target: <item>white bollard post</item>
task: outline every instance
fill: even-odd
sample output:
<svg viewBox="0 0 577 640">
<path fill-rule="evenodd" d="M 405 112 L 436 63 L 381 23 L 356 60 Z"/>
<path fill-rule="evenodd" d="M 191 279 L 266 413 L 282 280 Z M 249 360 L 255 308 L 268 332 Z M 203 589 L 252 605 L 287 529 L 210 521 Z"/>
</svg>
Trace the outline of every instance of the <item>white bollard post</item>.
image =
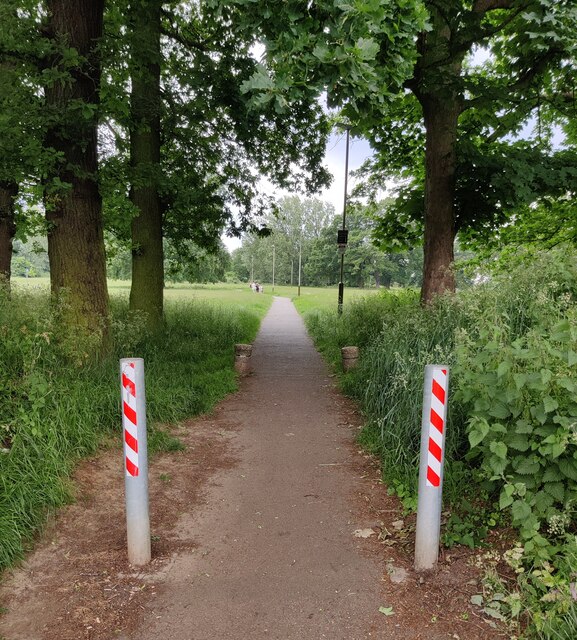
<svg viewBox="0 0 577 640">
<path fill-rule="evenodd" d="M 124 462 L 128 558 L 130 563 L 136 565 L 146 565 L 151 559 L 151 541 L 149 515 L 146 416 L 144 373 L 144 362 L 142 358 L 125 358 L 120 360 Z"/>
<path fill-rule="evenodd" d="M 415 571 L 434 569 L 438 559 L 440 534 L 445 435 L 447 413 L 449 368 L 443 365 L 426 365 L 425 370 L 419 479 L 415 550 Z"/>
</svg>

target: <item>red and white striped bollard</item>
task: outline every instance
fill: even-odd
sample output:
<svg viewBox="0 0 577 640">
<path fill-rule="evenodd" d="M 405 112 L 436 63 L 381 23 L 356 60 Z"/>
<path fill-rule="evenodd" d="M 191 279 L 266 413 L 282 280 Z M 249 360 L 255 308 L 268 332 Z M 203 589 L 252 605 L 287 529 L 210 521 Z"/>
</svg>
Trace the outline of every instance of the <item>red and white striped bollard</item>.
<svg viewBox="0 0 577 640">
<path fill-rule="evenodd" d="M 449 369 L 444 365 L 426 365 L 425 370 L 425 377 L 423 401 L 421 443 L 417 515 L 415 551 L 415 570 L 420 571 L 434 568 L 438 560 L 442 503 L 442 490 L 447 413 Z"/>
<path fill-rule="evenodd" d="M 151 544 L 149 514 L 147 444 L 146 423 L 146 409 L 144 375 L 144 362 L 142 358 L 126 358 L 120 360 L 123 438 L 127 534 L 128 559 L 132 565 L 146 565 L 151 560 Z"/>
</svg>

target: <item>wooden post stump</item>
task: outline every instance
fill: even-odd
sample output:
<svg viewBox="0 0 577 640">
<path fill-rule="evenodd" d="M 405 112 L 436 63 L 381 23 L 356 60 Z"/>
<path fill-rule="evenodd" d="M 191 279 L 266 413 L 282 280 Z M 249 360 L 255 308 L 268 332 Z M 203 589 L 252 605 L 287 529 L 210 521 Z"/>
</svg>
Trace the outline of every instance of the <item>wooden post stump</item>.
<svg viewBox="0 0 577 640">
<path fill-rule="evenodd" d="M 341 348 L 342 361 L 343 370 L 346 372 L 351 370 L 357 367 L 359 355 L 359 351 L 358 347 L 354 346 L 347 346 Z"/>
<path fill-rule="evenodd" d="M 251 371 L 251 366 L 252 344 L 235 344 L 235 369 L 241 376 L 248 375 Z"/>
</svg>

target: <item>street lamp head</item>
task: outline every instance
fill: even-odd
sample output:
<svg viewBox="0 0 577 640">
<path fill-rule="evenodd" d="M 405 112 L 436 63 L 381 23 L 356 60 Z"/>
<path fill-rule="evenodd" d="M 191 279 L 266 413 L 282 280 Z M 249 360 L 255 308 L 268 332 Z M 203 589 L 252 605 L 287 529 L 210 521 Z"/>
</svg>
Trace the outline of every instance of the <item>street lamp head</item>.
<svg viewBox="0 0 577 640">
<path fill-rule="evenodd" d="M 337 243 L 339 254 L 344 254 L 346 250 L 348 241 L 348 229 L 339 229 L 337 232 Z"/>
</svg>

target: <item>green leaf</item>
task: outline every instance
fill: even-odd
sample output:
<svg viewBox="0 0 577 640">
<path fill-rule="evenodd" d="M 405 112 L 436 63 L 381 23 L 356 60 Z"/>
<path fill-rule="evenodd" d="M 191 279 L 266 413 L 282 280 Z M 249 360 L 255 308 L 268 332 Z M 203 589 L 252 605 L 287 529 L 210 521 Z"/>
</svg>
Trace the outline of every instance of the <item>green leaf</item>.
<svg viewBox="0 0 577 640">
<path fill-rule="evenodd" d="M 525 385 L 527 381 L 527 376 L 524 374 L 520 373 L 512 375 L 515 382 L 516 386 L 518 390 L 522 389 Z"/>
<path fill-rule="evenodd" d="M 577 482 L 577 463 L 574 459 L 568 458 L 558 459 L 557 463 L 560 470 L 566 477 L 572 480 Z"/>
<path fill-rule="evenodd" d="M 514 499 L 511 495 L 507 495 L 507 492 L 504 490 L 511 486 L 507 485 L 503 491 L 502 489 L 499 499 L 499 508 L 502 510 L 509 506 L 513 503 Z"/>
<path fill-rule="evenodd" d="M 503 474 L 505 470 L 508 465 L 508 460 L 500 458 L 494 455 L 489 458 L 488 463 L 490 468 L 493 472 L 494 476 L 499 477 Z"/>
<path fill-rule="evenodd" d="M 480 594 L 476 594 L 471 596 L 470 600 L 471 604 L 472 604 L 476 606 L 481 606 L 483 603 L 483 596 Z"/>
<path fill-rule="evenodd" d="M 241 88 L 241 93 L 247 93 L 253 90 L 269 90 L 274 87 L 274 83 L 272 79 L 268 74 L 266 68 L 261 65 L 258 65 L 257 69 L 250 79 L 242 83 Z"/>
<path fill-rule="evenodd" d="M 330 53 L 329 49 L 326 45 L 322 44 L 317 44 L 313 50 L 313 55 L 322 62 L 330 60 Z"/>
<path fill-rule="evenodd" d="M 513 463 L 513 466 L 516 472 L 523 475 L 532 475 L 536 473 L 540 470 L 540 464 L 533 458 L 527 458 L 517 457 Z M 518 459 L 520 461 L 516 464 L 515 464 Z"/>
<path fill-rule="evenodd" d="M 364 38 L 362 37 L 357 40 L 356 45 L 357 49 L 359 50 L 361 59 L 366 60 L 371 60 L 375 58 L 380 48 L 378 43 L 374 39 L 370 38 Z"/>
<path fill-rule="evenodd" d="M 553 496 L 545 491 L 539 491 L 535 496 L 535 509 L 539 514 L 543 514 L 554 504 L 554 500 Z"/>
<path fill-rule="evenodd" d="M 543 398 L 543 400 L 544 408 L 546 413 L 550 413 L 558 409 L 559 405 L 557 401 L 553 398 L 548 395 Z"/>
<path fill-rule="evenodd" d="M 523 419 L 516 421 L 515 432 L 519 434 L 531 434 L 533 430 L 533 425 L 527 421 Z"/>
<path fill-rule="evenodd" d="M 559 502 L 564 502 L 565 493 L 564 484 L 561 482 L 546 482 L 543 487 L 544 491 L 545 491 Z"/>
<path fill-rule="evenodd" d="M 488 425 L 487 421 L 481 418 L 476 417 L 471 420 L 471 429 L 468 436 L 470 445 L 472 449 L 482 442 L 490 430 L 489 423 Z"/>
<path fill-rule="evenodd" d="M 515 523 L 521 523 L 531 515 L 531 507 L 523 500 L 515 500 L 511 508 L 512 517 Z"/>
<path fill-rule="evenodd" d="M 570 393 L 577 394 L 577 383 L 572 378 L 566 377 L 561 377 L 556 380 L 557 385 L 570 392 Z"/>
<path fill-rule="evenodd" d="M 547 421 L 547 414 L 542 403 L 534 407 L 531 407 L 531 413 L 536 420 L 542 425 Z"/>
<path fill-rule="evenodd" d="M 568 365 L 570 366 L 574 366 L 577 362 L 577 353 L 572 350 L 569 350 L 567 354 L 568 360 Z"/>
<path fill-rule="evenodd" d="M 499 365 L 497 369 L 497 374 L 498 378 L 500 378 L 510 371 L 511 365 L 512 364 L 508 361 L 504 361 L 499 364 Z"/>
<path fill-rule="evenodd" d="M 393 607 L 388 607 L 380 606 L 378 611 L 386 616 L 390 616 L 394 615 L 394 612 Z"/>
<path fill-rule="evenodd" d="M 490 451 L 496 455 L 499 459 L 505 460 L 507 457 L 507 453 L 508 449 L 504 442 L 494 441 L 490 443 Z"/>
<path fill-rule="evenodd" d="M 554 326 L 551 332 L 551 340 L 556 341 L 563 342 L 567 342 L 571 339 L 570 332 L 570 324 L 568 320 L 565 320 L 560 322 Z"/>
<path fill-rule="evenodd" d="M 530 446 L 529 440 L 525 434 L 514 433 L 508 438 L 507 443 L 509 447 L 515 449 L 519 451 L 524 452 L 528 450 Z"/>
<path fill-rule="evenodd" d="M 561 472 L 558 466 L 552 463 L 548 465 L 544 473 L 542 478 L 543 482 L 554 482 L 559 481 L 564 479 L 564 475 Z"/>
<path fill-rule="evenodd" d="M 506 404 L 500 402 L 496 402 L 489 411 L 489 415 L 499 419 L 505 419 L 507 418 L 512 414 Z"/>
</svg>

